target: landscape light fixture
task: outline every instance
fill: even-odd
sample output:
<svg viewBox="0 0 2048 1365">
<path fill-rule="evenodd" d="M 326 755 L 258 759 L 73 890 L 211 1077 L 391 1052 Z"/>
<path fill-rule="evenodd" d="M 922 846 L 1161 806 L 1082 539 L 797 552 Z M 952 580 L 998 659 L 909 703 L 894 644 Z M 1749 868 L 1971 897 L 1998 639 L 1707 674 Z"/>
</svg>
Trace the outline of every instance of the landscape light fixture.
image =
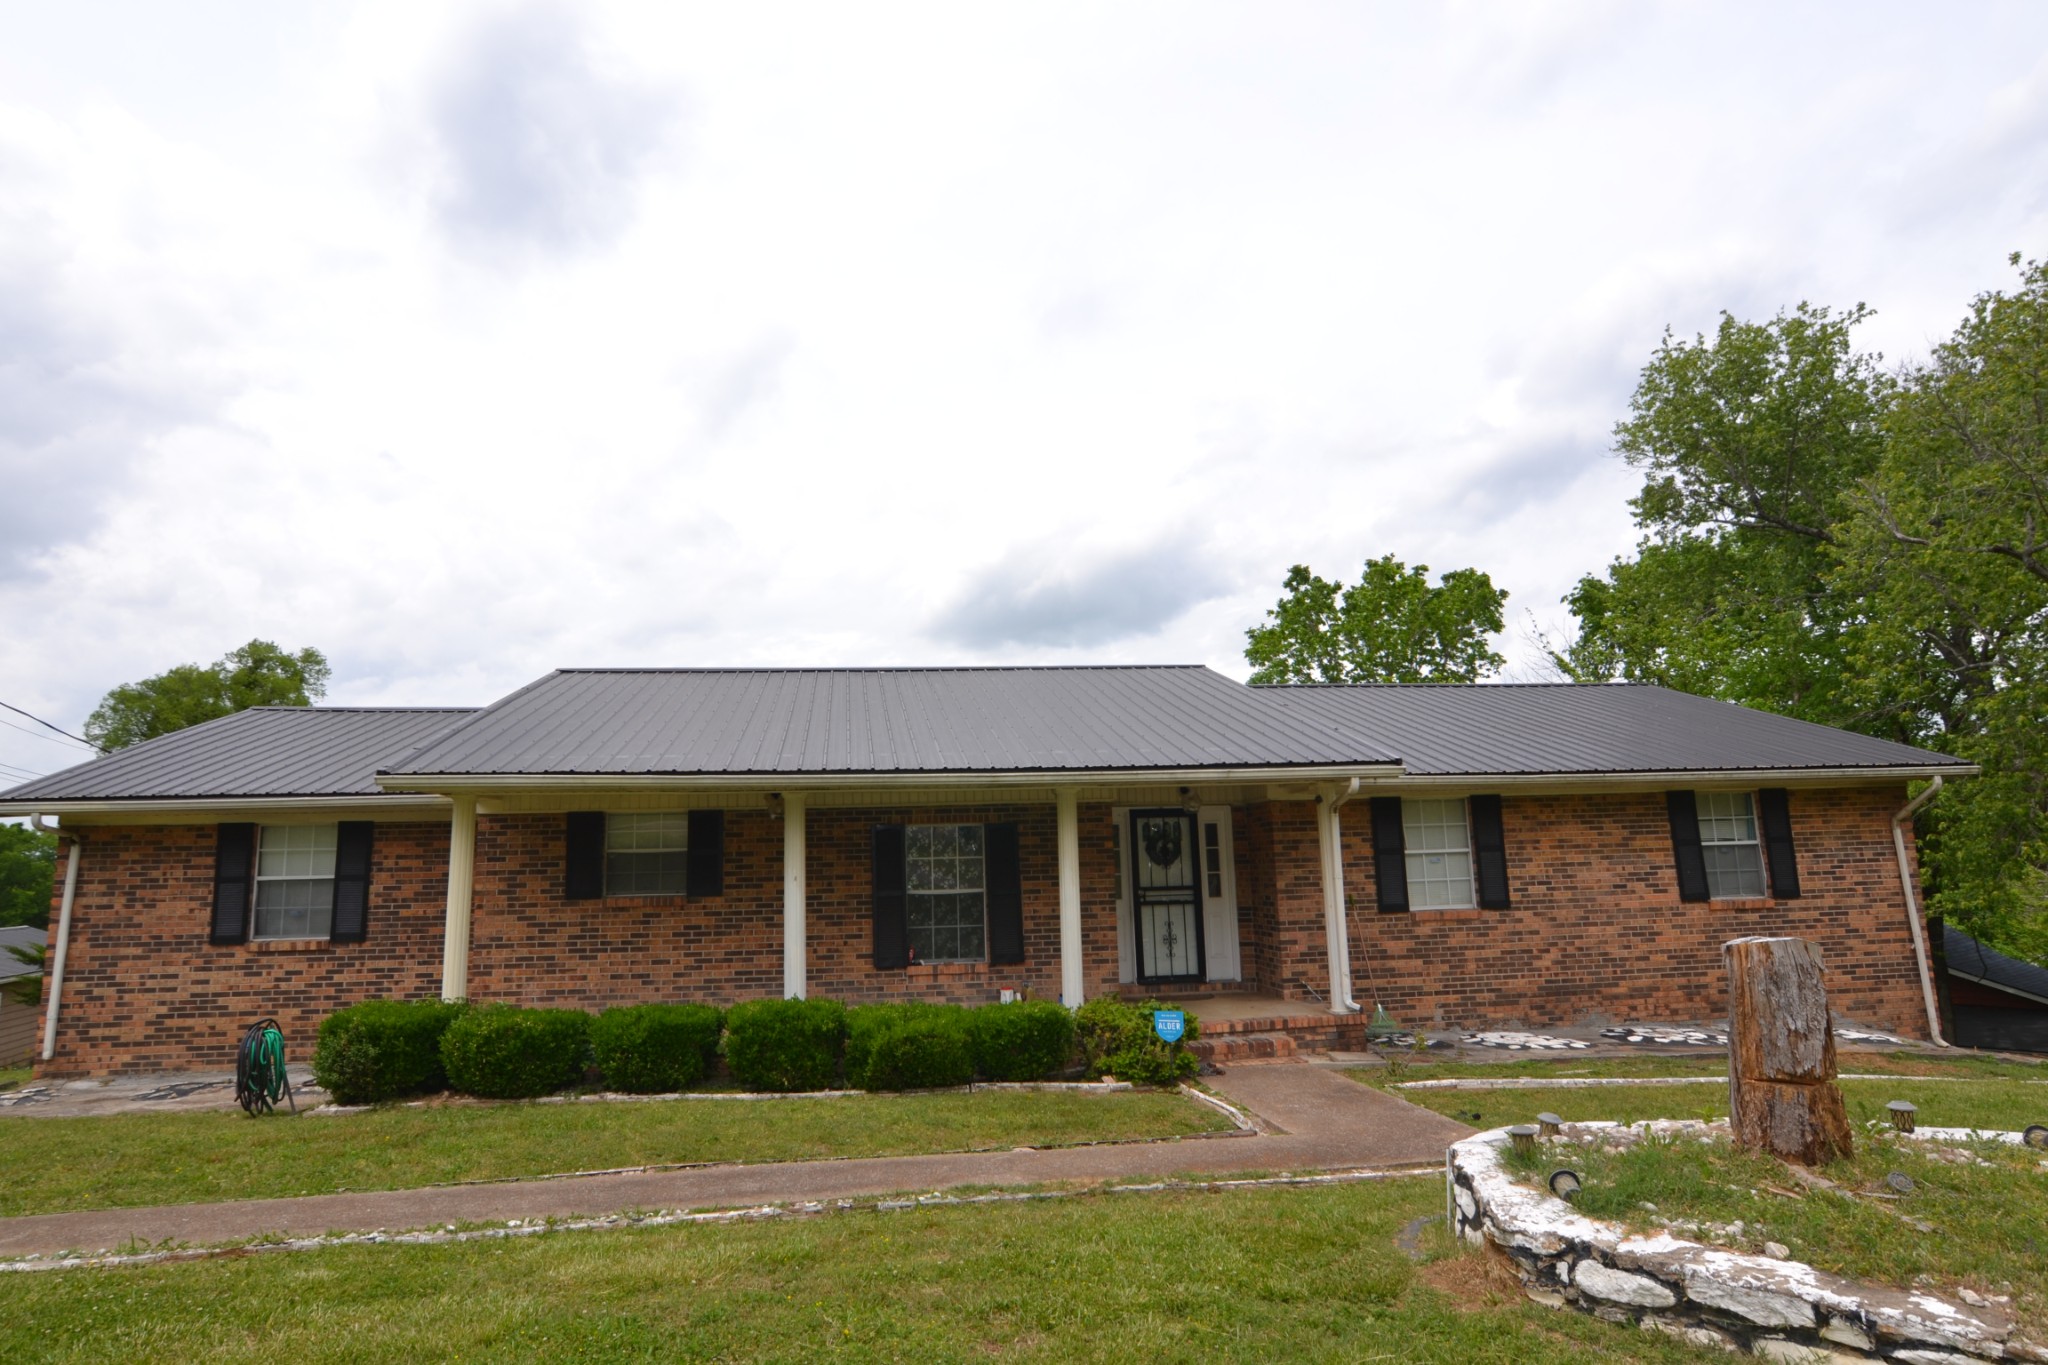
<svg viewBox="0 0 2048 1365">
<path fill-rule="evenodd" d="M 1538 1130 L 1535 1125 L 1521 1124 L 1512 1126 L 1507 1129 L 1516 1153 L 1531 1154 L 1535 1153 Z"/>
<path fill-rule="evenodd" d="M 1911 1134 L 1915 1131 L 1917 1110 L 1915 1105 L 1910 1102 L 1902 1100 L 1895 1100 L 1886 1104 L 1891 1123 L 1898 1132 Z"/>
<path fill-rule="evenodd" d="M 1582 1187 L 1581 1179 L 1577 1173 L 1569 1169 L 1560 1169 L 1550 1174 L 1547 1181 L 1548 1187 L 1555 1196 L 1568 1203 L 1575 1203 L 1576 1198 Z"/>
<path fill-rule="evenodd" d="M 1911 1177 L 1902 1172 L 1890 1172 L 1884 1179 L 1884 1184 L 1895 1193 L 1901 1195 L 1911 1194 L 1917 1188 Z"/>
<path fill-rule="evenodd" d="M 1542 1112 L 1537 1117 L 1537 1122 L 1542 1136 L 1548 1138 L 1559 1136 L 1563 1121 L 1561 1117 L 1551 1112 Z"/>
<path fill-rule="evenodd" d="M 2023 1141 L 2027 1146 L 2037 1149 L 2048 1149 L 2048 1126 L 2036 1124 L 2027 1127 L 2023 1133 Z"/>
</svg>

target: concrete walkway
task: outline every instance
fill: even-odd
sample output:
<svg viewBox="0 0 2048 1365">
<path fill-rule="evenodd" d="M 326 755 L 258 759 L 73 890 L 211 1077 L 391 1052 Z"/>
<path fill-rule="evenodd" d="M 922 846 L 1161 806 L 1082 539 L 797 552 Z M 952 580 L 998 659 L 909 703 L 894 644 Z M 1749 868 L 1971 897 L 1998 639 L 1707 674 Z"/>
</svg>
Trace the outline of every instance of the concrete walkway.
<svg viewBox="0 0 2048 1365">
<path fill-rule="evenodd" d="M 1247 1136 L 1044 1150 L 721 1166 L 391 1191 L 50 1214 L 0 1219 L 0 1258 L 65 1251 L 104 1252 L 134 1243 L 220 1244 L 274 1233 L 287 1236 L 607 1214 L 636 1209 L 714 1209 L 937 1191 L 967 1185 L 1000 1186 L 1238 1172 L 1298 1172 L 1441 1163 L 1447 1146 L 1473 1130 L 1320 1067 L 1297 1063 L 1238 1067 L 1212 1081 L 1215 1089 L 1260 1118 L 1270 1130 Z"/>
</svg>

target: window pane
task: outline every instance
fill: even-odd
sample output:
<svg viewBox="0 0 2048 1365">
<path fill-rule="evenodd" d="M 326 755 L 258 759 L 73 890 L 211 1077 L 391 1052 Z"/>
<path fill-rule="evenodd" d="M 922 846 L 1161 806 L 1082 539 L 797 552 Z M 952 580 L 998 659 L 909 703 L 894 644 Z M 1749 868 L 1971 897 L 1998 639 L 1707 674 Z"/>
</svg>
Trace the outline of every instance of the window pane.
<svg viewBox="0 0 2048 1365">
<path fill-rule="evenodd" d="M 1717 899 L 1734 898 L 1762 898 L 1765 894 L 1765 880 L 1759 849 L 1752 843 L 1705 846 L 1703 850 L 1710 896 Z"/>
<path fill-rule="evenodd" d="M 684 851 L 687 846 L 688 812 L 652 812 L 606 815 L 606 846 L 609 851 L 618 852 Z"/>
<path fill-rule="evenodd" d="M 906 920 L 911 944 L 921 961 L 977 960 L 985 957 L 985 900 L 981 889 L 984 873 L 982 828 L 975 825 L 955 826 L 911 826 L 906 832 L 908 903 Z"/>
<path fill-rule="evenodd" d="M 1464 799 L 1402 799 L 1402 809 L 1410 904 L 1413 909 L 1471 908 L 1476 905 L 1473 889 Z"/>
<path fill-rule="evenodd" d="M 251 936 L 258 938 L 292 938 L 327 937 L 331 923 L 334 867 L 338 825 L 267 825 L 259 828 L 256 868 L 255 920 Z"/>
<path fill-rule="evenodd" d="M 685 893 L 687 877 L 687 855 L 681 852 L 632 852 L 628 853 L 612 853 L 607 856 L 606 892 L 607 896 L 660 895 L 676 895 Z"/>
</svg>

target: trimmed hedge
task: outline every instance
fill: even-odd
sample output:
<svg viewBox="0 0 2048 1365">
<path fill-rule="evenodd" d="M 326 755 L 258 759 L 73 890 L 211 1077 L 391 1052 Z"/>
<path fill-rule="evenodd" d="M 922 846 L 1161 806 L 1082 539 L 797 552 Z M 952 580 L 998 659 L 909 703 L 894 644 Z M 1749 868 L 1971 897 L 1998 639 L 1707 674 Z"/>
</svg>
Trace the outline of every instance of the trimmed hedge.
<svg viewBox="0 0 2048 1365">
<path fill-rule="evenodd" d="M 762 999 L 734 1005 L 727 1015 L 724 1049 L 729 1070 L 739 1085 L 754 1091 L 810 1091 L 830 1088 L 838 1078 L 847 1029 L 846 1008 L 835 1000 Z"/>
<path fill-rule="evenodd" d="M 975 1068 L 986 1080 L 1020 1082 L 1041 1080 L 1064 1070 L 1072 1059 L 1076 1036 L 1075 1015 L 1056 1001 L 1029 1000 L 1006 1004 L 986 1005 L 966 1012 L 968 1038 Z"/>
<path fill-rule="evenodd" d="M 942 1088 L 966 1085 L 974 1079 L 975 1069 L 969 1037 L 969 1020 L 976 1012 L 954 1005 L 913 1002 L 857 1006 L 847 1013 L 846 1074 L 850 1085 L 869 1090 L 896 1090 Z"/>
<path fill-rule="evenodd" d="M 1194 1014 L 1186 1014 L 1186 1031 L 1181 1041 L 1168 1046 L 1154 1032 L 1152 1012 L 1175 1007 L 1152 999 L 1134 1004 L 1113 996 L 1103 996 L 1086 1002 L 1075 1014 L 1077 1033 L 1089 1074 L 1099 1077 L 1105 1074 L 1137 1084 L 1169 1085 L 1198 1074 L 1201 1062 L 1185 1049 L 1199 1037 L 1199 1024 Z"/>
<path fill-rule="evenodd" d="M 439 1047 L 444 1033 L 466 1007 L 434 1000 L 407 1002 L 373 999 L 335 1012 L 321 1021 L 311 1064 L 315 1082 L 341 1104 L 374 1103 L 444 1089 L 448 1082 Z"/>
<path fill-rule="evenodd" d="M 679 1091 L 701 1080 L 715 1066 L 725 1013 L 714 1006 L 694 1004 L 649 1004 L 606 1009 L 591 1021 L 589 1030 L 593 1056 L 608 1089 L 634 1093 L 665 1093 Z"/>
<path fill-rule="evenodd" d="M 581 1011 L 560 1009 L 521 1009 L 502 1003 L 471 1008 L 449 1026 L 441 1040 L 442 1057 L 450 1083 L 460 1091 L 485 1098 L 531 1098 L 563 1089 L 582 1080 L 589 1046 L 590 1016 Z"/>
</svg>

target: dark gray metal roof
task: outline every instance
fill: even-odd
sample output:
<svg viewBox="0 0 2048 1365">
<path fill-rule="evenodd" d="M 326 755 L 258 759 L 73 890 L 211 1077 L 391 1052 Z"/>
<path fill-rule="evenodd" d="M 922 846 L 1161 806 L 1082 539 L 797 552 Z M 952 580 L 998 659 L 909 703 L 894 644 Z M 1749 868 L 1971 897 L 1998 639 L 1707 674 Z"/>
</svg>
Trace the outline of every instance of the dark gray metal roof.
<svg viewBox="0 0 2048 1365">
<path fill-rule="evenodd" d="M 1367 737 L 1398 752 L 1408 773 L 1416 775 L 1608 774 L 1760 770 L 1969 767 L 1961 760 L 1887 741 L 1654 686 L 1617 684 L 1486 685 L 1289 686 L 1250 689 L 1283 711 L 1328 728 L 1333 745 Z"/>
<path fill-rule="evenodd" d="M 472 712 L 475 708 L 334 708 L 260 707 L 177 731 L 0 792 L 0 802 L 250 797 L 382 795 L 373 778 L 377 769 Z"/>
<path fill-rule="evenodd" d="M 1316 719 L 1269 704 L 1257 693 L 1203 666 L 795 670 L 563 670 L 547 676 L 476 714 L 386 770 L 400 774 L 739 774 L 1095 771 L 1394 763 L 1398 758 L 1385 742 L 1365 735 L 1337 735 Z"/>
<path fill-rule="evenodd" d="M 1948 970 L 1953 974 L 2048 1004 L 2048 968 L 2013 958 L 1989 948 L 1955 927 L 1944 924 L 1944 953 Z"/>
<path fill-rule="evenodd" d="M 6 950 L 12 947 L 45 946 L 47 939 L 47 930 L 30 926 L 0 926 L 0 983 L 41 974 L 38 968 L 22 962 Z"/>
</svg>

